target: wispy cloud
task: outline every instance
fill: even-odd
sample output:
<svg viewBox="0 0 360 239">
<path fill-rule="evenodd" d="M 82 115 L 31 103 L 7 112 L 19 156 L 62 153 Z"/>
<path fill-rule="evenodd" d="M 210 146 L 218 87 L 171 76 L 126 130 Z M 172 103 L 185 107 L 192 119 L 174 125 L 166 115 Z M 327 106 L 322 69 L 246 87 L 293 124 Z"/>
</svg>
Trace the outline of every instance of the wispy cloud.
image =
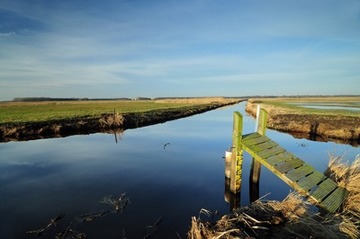
<svg viewBox="0 0 360 239">
<path fill-rule="evenodd" d="M 0 9 L 7 21 L 0 21 L 0 100 L 7 99 L 24 94 L 30 95 L 55 94 L 67 96 L 69 91 L 75 94 L 74 86 L 79 87 L 78 93 L 89 97 L 96 96 L 115 96 L 109 93 L 127 96 L 145 95 L 160 96 L 169 94 L 180 95 L 188 94 L 213 95 L 219 92 L 232 95 L 241 94 L 257 94 L 260 86 L 254 83 L 273 82 L 273 89 L 264 86 L 260 91 L 272 94 L 276 89 L 287 88 L 290 93 L 315 89 L 311 86 L 291 87 L 300 85 L 303 79 L 307 79 L 331 86 L 327 81 L 347 80 L 353 83 L 355 77 L 360 74 L 358 56 L 360 52 L 360 1 L 287 1 L 283 0 L 268 2 L 254 0 L 228 1 L 224 4 L 217 1 L 116 1 L 110 0 L 103 2 L 91 1 L 47 1 L 36 4 L 23 0 L 4 0 Z M 345 82 L 339 93 L 354 93 L 354 87 L 347 87 Z M 319 94 L 329 92 L 328 87 L 318 88 Z M 241 92 L 231 84 L 242 83 Z"/>
</svg>

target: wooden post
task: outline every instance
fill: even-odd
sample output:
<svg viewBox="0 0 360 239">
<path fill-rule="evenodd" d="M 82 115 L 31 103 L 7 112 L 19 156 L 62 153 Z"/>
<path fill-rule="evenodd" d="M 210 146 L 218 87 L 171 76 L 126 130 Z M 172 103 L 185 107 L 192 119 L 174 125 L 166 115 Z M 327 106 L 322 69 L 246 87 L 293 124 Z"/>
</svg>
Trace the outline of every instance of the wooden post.
<svg viewBox="0 0 360 239">
<path fill-rule="evenodd" d="M 242 128 L 243 120 L 242 115 L 238 112 L 234 112 L 233 119 L 233 125 L 232 146 L 231 162 L 230 179 L 230 188 L 231 192 L 236 193 L 240 192 L 241 180 L 242 169 L 243 151 L 240 142 L 242 139 Z"/>
<path fill-rule="evenodd" d="M 261 163 L 259 162 L 253 158 L 252 161 L 250 173 L 250 200 L 253 201 L 257 200 L 259 197 L 259 184 L 261 169 Z M 256 132 L 262 135 L 265 135 L 266 131 L 267 113 L 264 109 L 260 109 L 260 105 L 258 105 L 257 115 L 256 124 Z"/>
<path fill-rule="evenodd" d="M 258 119 L 258 128 L 256 130 L 259 134 L 264 135 L 266 134 L 266 130 L 267 116 L 267 112 L 263 109 L 261 109 L 260 112 Z"/>
</svg>

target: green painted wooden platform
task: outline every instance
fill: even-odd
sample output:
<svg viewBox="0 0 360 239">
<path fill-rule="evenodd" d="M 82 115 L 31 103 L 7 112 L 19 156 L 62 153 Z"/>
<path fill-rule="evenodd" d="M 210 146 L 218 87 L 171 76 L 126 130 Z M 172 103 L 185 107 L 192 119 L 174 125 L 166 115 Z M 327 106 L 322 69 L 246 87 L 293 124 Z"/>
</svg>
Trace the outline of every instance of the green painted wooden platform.
<svg viewBox="0 0 360 239">
<path fill-rule="evenodd" d="M 344 199 L 347 195 L 347 191 L 343 188 L 337 186 L 335 182 L 328 178 L 322 173 L 316 171 L 313 167 L 286 150 L 269 138 L 256 132 L 249 134 L 243 135 L 239 141 L 239 146 L 272 172 L 302 195 L 307 197 L 310 202 L 332 213 L 336 212 L 340 207 Z"/>
</svg>

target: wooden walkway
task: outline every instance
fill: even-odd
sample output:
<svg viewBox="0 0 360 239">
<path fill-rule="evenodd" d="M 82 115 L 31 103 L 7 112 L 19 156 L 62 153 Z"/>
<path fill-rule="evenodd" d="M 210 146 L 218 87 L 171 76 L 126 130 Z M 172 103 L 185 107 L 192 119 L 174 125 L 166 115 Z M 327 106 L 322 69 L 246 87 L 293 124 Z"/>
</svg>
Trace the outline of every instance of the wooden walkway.
<svg viewBox="0 0 360 239">
<path fill-rule="evenodd" d="M 285 182 L 294 189 L 307 198 L 308 201 L 332 213 L 336 212 L 340 207 L 344 199 L 347 195 L 347 191 L 343 188 L 339 187 L 335 182 L 328 178 L 322 173 L 316 171 L 313 167 L 286 150 L 269 138 L 264 135 L 265 131 L 264 124 L 266 125 L 266 115 L 262 115 L 262 123 L 260 122 L 260 128 L 257 132 L 244 135 L 241 135 L 241 129 L 242 117 L 237 111 L 233 118 L 239 122 L 234 122 L 234 129 L 239 131 L 236 134 L 234 131 L 233 140 L 234 143 L 233 148 L 236 152 L 233 151 L 237 157 L 232 158 L 235 159 L 242 160 L 242 150 L 244 150 L 250 154 L 255 160 L 263 165 Z M 241 173 L 241 166 L 242 162 L 237 162 L 236 164 L 238 170 L 235 170 L 234 174 Z M 233 183 L 239 183 L 239 179 L 238 181 Z M 266 114 L 266 112 L 261 113 Z"/>
</svg>

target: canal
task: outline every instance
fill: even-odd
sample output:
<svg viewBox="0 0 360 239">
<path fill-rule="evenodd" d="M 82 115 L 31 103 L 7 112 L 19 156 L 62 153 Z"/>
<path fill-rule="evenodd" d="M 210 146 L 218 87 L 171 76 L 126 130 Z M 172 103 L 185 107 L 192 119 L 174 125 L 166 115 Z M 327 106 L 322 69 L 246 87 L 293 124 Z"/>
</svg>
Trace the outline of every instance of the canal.
<svg viewBox="0 0 360 239">
<path fill-rule="evenodd" d="M 186 118 L 146 127 L 128 130 L 117 136 L 117 143 L 114 135 L 102 133 L 22 142 L 12 142 L 0 144 L 0 238 L 37 238 L 38 234 L 25 232 L 40 230 L 47 226 L 52 218 L 62 215 L 56 226 L 52 225 L 41 233 L 41 238 L 53 238 L 58 234 L 71 228 L 74 233 L 84 233 L 89 238 L 143 238 L 148 234 L 154 233 L 154 238 L 186 238 L 186 233 L 190 226 L 191 216 L 197 216 L 202 208 L 217 212 L 221 215 L 228 213 L 231 207 L 225 200 L 224 153 L 231 145 L 233 111 L 237 110 L 246 115 L 244 111 L 245 102 Z M 286 149 L 321 171 L 325 170 L 329 160 L 329 154 L 339 155 L 351 162 L 360 152 L 359 147 L 328 142 L 319 142 L 295 138 L 288 134 L 268 130 L 267 135 Z M 266 195 L 267 200 L 283 200 L 292 189 L 263 167 L 260 179 L 260 196 Z M 243 178 L 241 196 L 241 205 L 249 204 L 249 190 L 248 181 L 251 158 L 245 153 L 243 168 Z M 123 192 L 130 203 L 123 206 L 123 211 L 113 211 L 111 205 L 102 202 L 110 198 L 118 199 Z M 252 117 L 244 116 L 244 134 L 254 131 L 255 124 Z M 96 215 L 100 212 L 107 212 L 100 216 L 84 220 L 85 216 Z"/>
</svg>

